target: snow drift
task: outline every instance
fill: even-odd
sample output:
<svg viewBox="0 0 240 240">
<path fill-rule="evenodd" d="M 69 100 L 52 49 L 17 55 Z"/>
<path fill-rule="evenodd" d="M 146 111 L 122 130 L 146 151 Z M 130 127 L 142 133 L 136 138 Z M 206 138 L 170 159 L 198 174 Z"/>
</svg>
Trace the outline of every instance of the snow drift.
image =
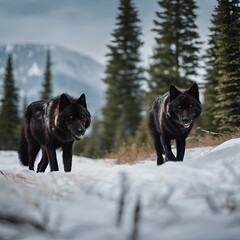
<svg viewBox="0 0 240 240">
<path fill-rule="evenodd" d="M 149 159 L 134 165 L 114 165 L 111 160 L 95 160 L 74 156 L 72 173 L 63 173 L 61 161 L 61 152 L 58 153 L 60 172 L 35 173 L 19 165 L 16 152 L 0 152 L 0 233 L 1 239 L 49 239 L 104 240 L 108 239 L 121 240 L 129 239 L 156 240 L 162 239 L 167 240 L 204 240 L 238 240 L 240 235 L 240 139 L 233 139 L 215 147 L 188 149 L 186 153 L 184 162 L 168 162 L 157 168 L 156 162 Z"/>
</svg>

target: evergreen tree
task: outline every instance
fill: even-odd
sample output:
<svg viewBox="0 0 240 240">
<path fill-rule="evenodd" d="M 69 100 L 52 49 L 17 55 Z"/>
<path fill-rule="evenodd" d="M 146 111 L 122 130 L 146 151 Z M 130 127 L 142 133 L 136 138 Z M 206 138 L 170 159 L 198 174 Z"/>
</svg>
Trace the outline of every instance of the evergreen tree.
<svg viewBox="0 0 240 240">
<path fill-rule="evenodd" d="M 100 121 L 95 116 L 92 120 L 91 125 L 91 132 L 89 135 L 85 136 L 83 140 L 84 142 L 83 146 L 81 141 L 80 140 L 79 147 L 81 144 L 82 150 L 78 153 L 88 157 L 95 158 L 102 157 L 105 152 L 102 150 L 101 145 L 101 130 L 102 132 Z"/>
<path fill-rule="evenodd" d="M 52 96 L 52 81 L 51 64 L 51 55 L 49 50 L 48 49 L 47 53 L 45 69 L 44 73 L 44 77 L 43 88 L 41 94 L 41 99 L 46 100 L 50 99 Z"/>
<path fill-rule="evenodd" d="M 148 118 L 147 120 L 147 115 L 144 117 L 143 117 L 139 125 L 135 136 L 133 140 L 136 145 L 140 147 L 145 146 L 145 147 L 148 146 L 152 147 L 152 140 L 149 133 L 147 124 Z"/>
<path fill-rule="evenodd" d="M 141 66 L 141 62 L 139 50 L 143 43 L 140 38 L 141 34 L 141 29 L 138 24 L 139 24 L 138 14 L 132 0 L 120 0 L 119 3 L 118 14 L 116 20 L 116 29 L 112 32 L 113 39 L 110 45 L 108 45 L 109 51 L 107 55 L 108 60 L 106 68 L 104 81 L 107 85 L 106 96 L 106 104 L 103 110 L 103 141 L 105 149 L 110 150 L 114 147 L 116 147 L 124 141 L 127 142 L 130 137 L 134 135 L 139 123 L 141 119 L 141 93 L 140 86 L 143 79 L 143 70 Z"/>
<path fill-rule="evenodd" d="M 240 11 L 239 0 L 226 1 L 224 0 L 218 0 L 218 4 L 213 15 L 213 28 L 211 28 L 213 40 L 215 44 L 214 51 L 214 55 L 215 59 L 212 71 L 217 74 L 215 78 L 208 79 L 210 85 L 214 90 L 215 95 L 216 93 L 215 103 L 210 103 L 213 107 L 212 111 L 213 117 L 213 122 L 216 128 L 219 132 L 234 131 L 240 127 L 240 57 L 239 59 L 240 53 Z M 206 96 L 206 101 L 209 101 L 208 96 Z M 213 88 L 213 84 L 215 84 L 215 88 Z M 209 88 L 205 92 L 210 91 Z"/>
<path fill-rule="evenodd" d="M 23 99 L 23 105 L 21 106 L 23 106 L 22 110 L 22 114 L 20 114 L 24 117 L 26 109 L 28 105 L 28 102 L 26 94 Z"/>
<path fill-rule="evenodd" d="M 3 81 L 3 95 L 1 100 L 0 123 L 0 149 L 7 150 L 12 150 L 17 148 L 18 138 L 19 133 L 18 132 L 19 128 L 18 103 L 18 97 L 17 88 L 15 87 L 15 83 L 13 73 L 12 55 L 10 54 L 9 53 L 6 65 L 4 78 Z"/>
<path fill-rule="evenodd" d="M 148 82 L 149 92 L 149 100 L 152 101 L 155 97 L 164 93 L 169 90 L 170 84 L 185 88 L 191 85 L 197 74 L 199 47 L 200 45 L 199 36 L 197 32 L 196 19 L 197 16 L 195 12 L 197 8 L 197 6 L 194 0 L 184 1 L 186 0 L 160 0 L 158 3 L 161 10 L 155 13 L 157 18 L 153 21 L 155 26 L 153 30 L 157 35 L 155 39 L 156 43 L 150 65 L 149 70 L 150 78 Z"/>
<path fill-rule="evenodd" d="M 205 130 L 216 132 L 217 130 L 216 125 L 214 119 L 214 115 L 216 108 L 217 94 L 217 90 L 218 80 L 219 78 L 217 69 L 215 63 L 215 58 L 214 49 L 215 49 L 213 36 L 211 36 L 211 40 L 209 42 L 209 46 L 211 46 L 207 51 L 207 56 L 206 54 L 207 59 L 206 66 L 206 75 L 205 77 L 207 82 L 205 84 L 204 100 L 203 105 L 203 112 L 201 118 L 201 125 Z"/>
<path fill-rule="evenodd" d="M 214 115 L 216 110 L 217 94 L 217 89 L 219 77 L 219 70 L 217 67 L 216 60 L 216 56 L 215 52 L 216 48 L 216 36 L 217 34 L 213 25 L 210 29 L 211 33 L 209 37 L 208 44 L 209 48 L 207 49 L 206 56 L 206 74 L 205 78 L 206 82 L 205 85 L 204 100 L 203 107 L 203 111 L 201 119 L 202 119 L 201 123 L 202 127 L 209 131 L 217 132 L 216 122 L 214 119 Z M 213 19 L 212 22 L 213 24 Z"/>
</svg>

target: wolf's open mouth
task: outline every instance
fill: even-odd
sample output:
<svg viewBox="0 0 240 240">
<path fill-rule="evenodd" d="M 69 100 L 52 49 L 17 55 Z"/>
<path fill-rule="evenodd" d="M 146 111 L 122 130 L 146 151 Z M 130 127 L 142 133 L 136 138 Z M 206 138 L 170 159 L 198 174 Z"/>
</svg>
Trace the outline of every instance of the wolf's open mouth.
<svg viewBox="0 0 240 240">
<path fill-rule="evenodd" d="M 189 128 L 191 124 L 191 122 L 187 123 L 183 123 L 184 128 Z"/>
<path fill-rule="evenodd" d="M 80 140 L 82 137 L 83 135 L 84 137 L 85 131 L 86 130 L 80 129 L 79 128 L 79 132 L 78 130 L 74 135 L 75 140 Z"/>
<path fill-rule="evenodd" d="M 193 121 L 189 118 L 187 119 L 186 117 L 185 119 L 181 119 L 180 121 L 181 123 L 184 127 L 185 128 L 189 128 L 192 122 Z"/>
<path fill-rule="evenodd" d="M 80 140 L 82 136 L 83 135 L 75 135 L 74 138 L 75 136 L 75 140 Z"/>
</svg>

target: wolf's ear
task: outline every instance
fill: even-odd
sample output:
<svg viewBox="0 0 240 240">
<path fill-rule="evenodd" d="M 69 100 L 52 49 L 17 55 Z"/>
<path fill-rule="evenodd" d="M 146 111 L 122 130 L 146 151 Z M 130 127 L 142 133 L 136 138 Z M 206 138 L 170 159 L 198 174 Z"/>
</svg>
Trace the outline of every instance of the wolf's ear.
<svg viewBox="0 0 240 240">
<path fill-rule="evenodd" d="M 170 92 L 169 90 L 170 94 L 170 101 L 174 100 L 181 92 L 173 85 L 170 86 Z"/>
<path fill-rule="evenodd" d="M 188 91 L 189 94 L 193 96 L 196 100 L 200 101 L 199 98 L 199 89 L 197 84 L 196 83 L 192 85 L 192 86 Z"/>
<path fill-rule="evenodd" d="M 86 109 L 87 107 L 85 94 L 82 94 L 77 101 L 77 103 L 85 107 Z"/>
<path fill-rule="evenodd" d="M 62 94 L 60 97 L 59 102 L 59 112 L 61 112 L 64 108 L 70 104 L 70 101 L 67 95 L 66 94 Z"/>
</svg>

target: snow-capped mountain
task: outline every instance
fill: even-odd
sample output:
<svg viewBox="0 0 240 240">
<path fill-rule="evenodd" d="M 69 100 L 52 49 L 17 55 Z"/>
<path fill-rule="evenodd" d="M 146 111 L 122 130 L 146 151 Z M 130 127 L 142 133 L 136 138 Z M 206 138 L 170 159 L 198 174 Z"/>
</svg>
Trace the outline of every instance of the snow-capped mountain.
<svg viewBox="0 0 240 240">
<path fill-rule="evenodd" d="M 89 110 L 94 113 L 103 105 L 104 99 L 104 84 L 101 80 L 103 76 L 104 66 L 89 57 L 63 47 L 54 45 L 26 44 L 11 44 L 13 45 L 0 44 L 0 83 L 2 86 L 2 81 L 5 69 L 8 53 L 11 52 L 13 56 L 14 79 L 18 88 L 21 99 L 26 96 L 28 103 L 39 99 L 40 93 L 42 89 L 43 77 L 46 61 L 46 53 L 49 48 L 51 55 L 52 67 L 53 95 L 55 96 L 64 92 L 78 98 L 82 93 L 86 94 Z"/>
</svg>

